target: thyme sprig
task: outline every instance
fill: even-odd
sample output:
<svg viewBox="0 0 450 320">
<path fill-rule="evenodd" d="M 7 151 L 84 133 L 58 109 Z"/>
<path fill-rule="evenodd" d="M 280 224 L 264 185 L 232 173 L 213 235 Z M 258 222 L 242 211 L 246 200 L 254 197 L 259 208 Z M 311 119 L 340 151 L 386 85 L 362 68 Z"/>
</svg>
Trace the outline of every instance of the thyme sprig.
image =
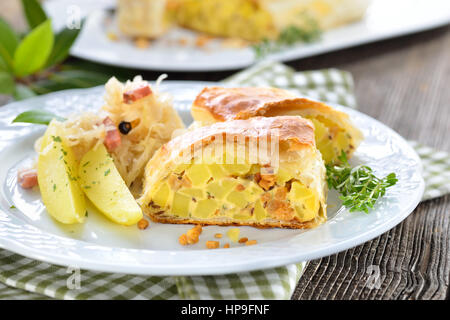
<svg viewBox="0 0 450 320">
<path fill-rule="evenodd" d="M 305 25 L 302 27 L 294 25 L 289 26 L 281 31 L 277 39 L 275 40 L 264 39 L 260 42 L 252 46 L 254 52 L 257 59 L 260 59 L 271 53 L 277 52 L 287 47 L 293 46 L 298 43 L 308 43 L 313 42 L 319 39 L 322 33 L 316 21 L 306 16 L 304 17 Z"/>
<path fill-rule="evenodd" d="M 375 176 L 370 167 L 363 165 L 359 165 L 353 168 L 350 167 L 345 153 L 344 152 L 339 156 L 340 164 L 326 165 L 327 182 L 330 189 L 335 189 L 341 194 L 340 199 L 343 201 L 343 205 L 350 209 L 351 212 L 356 211 L 363 211 L 367 213 L 373 207 L 377 200 L 385 195 L 386 189 L 396 184 L 397 180 L 395 173 L 391 173 L 381 179 Z"/>
</svg>

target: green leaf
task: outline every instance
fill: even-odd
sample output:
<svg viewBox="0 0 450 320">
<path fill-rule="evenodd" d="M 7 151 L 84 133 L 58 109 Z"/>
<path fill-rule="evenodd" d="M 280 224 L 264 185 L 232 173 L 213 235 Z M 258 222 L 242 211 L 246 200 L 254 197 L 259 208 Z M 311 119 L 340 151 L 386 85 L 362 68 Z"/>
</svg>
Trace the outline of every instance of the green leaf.
<svg viewBox="0 0 450 320">
<path fill-rule="evenodd" d="M 16 75 L 22 77 L 33 73 L 40 70 L 45 64 L 51 52 L 53 46 L 54 38 L 51 26 L 51 21 L 47 20 L 36 28 L 23 39 L 16 50 L 14 57 L 14 71 Z"/>
<path fill-rule="evenodd" d="M 0 18 L 0 61 L 1 59 L 0 65 L 2 65 L 5 71 L 5 67 L 12 70 L 13 62 L 13 57 L 19 41 L 19 39 L 17 35 L 14 31 L 8 24 L 7 22 Z"/>
<path fill-rule="evenodd" d="M 55 41 L 53 49 L 47 61 L 46 65 L 47 67 L 52 66 L 63 61 L 63 60 L 67 58 L 70 49 L 77 37 L 81 29 L 71 29 L 65 28 L 55 36 Z M 82 24 L 85 22 L 83 20 Z"/>
<path fill-rule="evenodd" d="M 15 91 L 13 92 L 13 96 L 15 100 L 22 100 L 30 98 L 35 96 L 36 95 L 33 90 L 32 90 L 26 86 L 21 84 L 16 84 Z"/>
<path fill-rule="evenodd" d="M 35 29 L 34 28 L 42 23 L 47 20 L 47 17 L 39 2 L 35 0 L 22 0 L 22 4 L 28 24 L 30 28 L 31 29 Z"/>
<path fill-rule="evenodd" d="M 0 93 L 3 94 L 11 94 L 13 93 L 15 89 L 15 85 L 14 80 L 11 74 L 7 72 L 3 71 L 0 71 Z"/>
<path fill-rule="evenodd" d="M 55 119 L 59 121 L 64 121 L 65 119 L 57 115 L 47 111 L 41 110 L 31 110 L 22 113 L 17 116 L 12 122 L 15 123 L 24 123 L 43 124 L 48 125 L 52 119 Z"/>
</svg>

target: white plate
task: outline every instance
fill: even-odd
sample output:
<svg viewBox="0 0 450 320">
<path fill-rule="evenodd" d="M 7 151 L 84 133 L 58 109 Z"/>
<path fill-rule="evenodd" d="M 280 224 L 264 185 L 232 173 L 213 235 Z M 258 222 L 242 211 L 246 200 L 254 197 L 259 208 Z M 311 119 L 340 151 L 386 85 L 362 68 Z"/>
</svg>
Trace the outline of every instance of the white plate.
<svg viewBox="0 0 450 320">
<path fill-rule="evenodd" d="M 342 107 L 337 108 L 348 112 L 361 129 L 366 137 L 352 160 L 352 164 L 365 163 L 372 167 L 378 175 L 384 175 L 393 171 L 397 173 L 399 181 L 376 206 L 370 214 L 358 212 L 351 213 L 340 205 L 335 193 L 331 192 L 329 199 L 328 222 L 314 229 L 306 231 L 298 230 L 270 229 L 264 230 L 248 227 L 241 227 L 241 235 L 258 241 L 257 245 L 248 247 L 233 243 L 230 249 L 205 250 L 205 241 L 214 239 L 213 235 L 219 232 L 225 234 L 228 227 L 211 226 L 205 227 L 198 244 L 185 247 L 178 244 L 178 237 L 192 226 L 151 223 L 147 230 L 138 230 L 136 226 L 127 227 L 115 225 L 91 208 L 86 223 L 80 226 L 64 226 L 54 221 L 46 212 L 37 190 L 26 191 L 17 186 L 16 177 L 18 168 L 26 167 L 36 155 L 33 150 L 33 143 L 45 130 L 45 126 L 20 124 L 11 125 L 11 120 L 19 113 L 32 108 L 42 108 L 64 115 L 83 110 L 97 110 L 102 104 L 103 87 L 88 89 L 63 91 L 11 104 L 0 108 L 0 180 L 1 184 L 0 205 L 0 247 L 37 259 L 61 265 L 70 265 L 92 270 L 149 275 L 192 275 L 221 274 L 273 267 L 323 257 L 358 245 L 379 235 L 395 226 L 412 212 L 420 200 L 424 189 L 419 158 L 410 146 L 396 133 L 377 121 L 359 112 Z M 207 83 L 166 81 L 161 88 L 174 94 L 175 105 L 186 123 L 190 122 L 189 108 L 194 97 Z M 220 243 L 229 242 L 225 236 Z"/>
<path fill-rule="evenodd" d="M 175 71 L 213 71 L 243 68 L 252 65 L 255 61 L 254 52 L 249 48 L 224 48 L 219 40 L 213 41 L 207 45 L 207 50 L 192 46 L 182 46 L 176 43 L 176 39 L 185 38 L 194 43 L 197 33 L 182 29 L 176 28 L 146 49 L 138 49 L 128 40 L 113 42 L 107 38 L 106 31 L 112 29 L 105 22 L 106 12 L 99 8 L 111 7 L 115 4 L 109 0 L 103 0 L 97 3 L 85 0 L 76 2 L 82 14 L 91 13 L 83 30 L 75 44 L 71 50 L 71 54 L 77 57 L 102 63 L 119 66 L 141 69 Z M 321 40 L 310 44 L 303 44 L 288 48 L 275 54 L 271 54 L 266 58 L 282 61 L 287 61 L 311 56 L 340 49 L 398 36 L 444 25 L 450 23 L 450 0 L 373 0 L 363 20 L 359 22 L 341 27 L 324 33 Z M 69 6 L 73 1 L 60 0 L 47 2 L 46 8 L 54 23 L 57 28 L 65 25 L 68 17 L 74 13 L 73 8 Z"/>
</svg>

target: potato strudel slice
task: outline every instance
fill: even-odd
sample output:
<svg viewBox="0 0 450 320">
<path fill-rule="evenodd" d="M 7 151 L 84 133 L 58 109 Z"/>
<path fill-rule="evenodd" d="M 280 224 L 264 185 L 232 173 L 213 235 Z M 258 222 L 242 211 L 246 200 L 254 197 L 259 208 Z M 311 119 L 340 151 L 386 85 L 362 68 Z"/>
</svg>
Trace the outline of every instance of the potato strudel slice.
<svg viewBox="0 0 450 320">
<path fill-rule="evenodd" d="M 246 225 L 258 227 L 311 228 L 326 221 L 326 196 L 325 167 L 314 141 L 314 127 L 310 121 L 297 116 L 272 117 L 274 118 L 256 117 L 251 119 L 223 122 L 195 129 L 175 138 L 161 147 L 146 166 L 143 196 L 138 201 L 146 214 L 155 221 L 165 223 L 191 223 L 207 225 Z"/>
<path fill-rule="evenodd" d="M 317 147 L 320 151 L 325 162 L 330 163 L 335 162 L 343 150 L 350 158 L 363 138 L 361 131 L 355 127 L 347 114 L 337 110 L 323 103 L 304 98 L 300 98 L 285 90 L 274 88 L 239 88 L 205 87 L 196 98 L 192 106 L 191 111 L 194 120 L 202 125 L 207 125 L 215 122 L 239 119 L 246 119 L 257 116 L 272 117 L 283 115 L 297 115 L 311 120 L 315 127 L 315 139 Z"/>
</svg>

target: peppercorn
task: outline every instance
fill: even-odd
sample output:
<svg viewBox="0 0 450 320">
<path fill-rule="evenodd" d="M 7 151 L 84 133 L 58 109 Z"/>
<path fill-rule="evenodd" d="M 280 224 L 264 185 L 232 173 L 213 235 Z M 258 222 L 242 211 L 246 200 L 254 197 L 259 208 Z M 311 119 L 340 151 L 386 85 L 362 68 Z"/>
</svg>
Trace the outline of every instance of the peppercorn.
<svg viewBox="0 0 450 320">
<path fill-rule="evenodd" d="M 131 122 L 121 121 L 118 127 L 119 131 L 123 134 L 126 135 L 131 131 L 132 127 Z"/>
</svg>

